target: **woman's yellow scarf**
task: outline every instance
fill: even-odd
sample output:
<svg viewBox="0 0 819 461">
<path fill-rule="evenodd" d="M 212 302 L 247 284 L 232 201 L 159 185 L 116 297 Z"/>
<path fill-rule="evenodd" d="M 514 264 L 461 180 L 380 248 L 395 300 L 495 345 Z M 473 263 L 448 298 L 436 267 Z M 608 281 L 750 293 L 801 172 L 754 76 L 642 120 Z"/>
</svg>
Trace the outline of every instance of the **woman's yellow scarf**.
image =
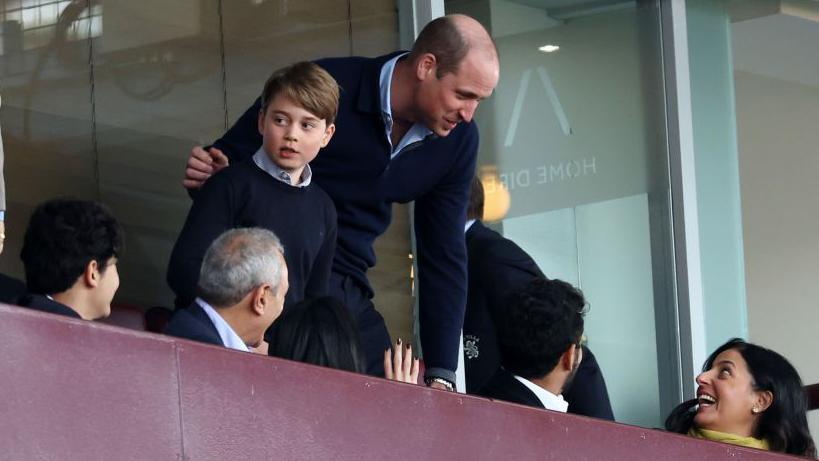
<svg viewBox="0 0 819 461">
<path fill-rule="evenodd" d="M 688 435 L 692 437 L 741 446 L 765 450 L 769 450 L 769 446 L 767 441 L 763 439 L 759 439 L 752 437 L 744 437 L 733 434 L 692 427 L 688 432 Z"/>
</svg>

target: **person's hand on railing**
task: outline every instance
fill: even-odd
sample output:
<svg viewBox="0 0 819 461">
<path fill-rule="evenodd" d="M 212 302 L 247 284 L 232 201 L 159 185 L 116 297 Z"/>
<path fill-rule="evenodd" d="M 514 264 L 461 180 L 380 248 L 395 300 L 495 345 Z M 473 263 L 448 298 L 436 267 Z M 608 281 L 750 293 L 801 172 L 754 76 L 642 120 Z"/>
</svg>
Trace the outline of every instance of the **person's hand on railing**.
<svg viewBox="0 0 819 461">
<path fill-rule="evenodd" d="M 385 349 L 384 360 L 385 375 L 387 379 L 414 384 L 418 384 L 419 367 L 419 359 L 413 357 L 411 344 L 407 344 L 406 347 L 402 347 L 401 339 L 399 338 L 396 343 L 396 347 L 394 352 L 392 348 Z"/>
</svg>

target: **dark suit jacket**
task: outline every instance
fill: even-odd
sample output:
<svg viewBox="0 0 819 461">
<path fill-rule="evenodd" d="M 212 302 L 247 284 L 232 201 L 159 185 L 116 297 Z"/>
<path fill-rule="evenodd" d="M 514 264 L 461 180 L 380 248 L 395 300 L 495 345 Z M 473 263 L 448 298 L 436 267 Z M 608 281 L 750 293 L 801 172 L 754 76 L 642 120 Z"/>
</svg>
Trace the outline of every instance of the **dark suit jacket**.
<svg viewBox="0 0 819 461">
<path fill-rule="evenodd" d="M 34 294 L 27 294 L 22 296 L 18 302 L 20 306 L 36 310 L 70 317 L 80 319 L 81 317 L 78 313 L 66 305 L 50 299 L 46 296 Z"/>
<path fill-rule="evenodd" d="M 465 368 L 467 393 L 480 393 L 500 368 L 500 359 L 494 319 L 502 315 L 506 297 L 513 290 L 518 289 L 536 277 L 545 277 L 533 259 L 515 243 L 483 225 L 480 221 L 476 221 L 466 233 L 466 241 L 468 257 L 468 294 L 464 325 Z M 584 347 L 584 357 L 571 386 L 562 394 L 569 404 L 568 412 L 610 420 L 614 418 L 605 382 L 601 371 L 592 352 Z"/>
<path fill-rule="evenodd" d="M 4 274 L 0 274 L 0 302 L 8 304 L 17 304 L 21 297 L 26 294 L 26 285 L 22 281 Z"/>
<path fill-rule="evenodd" d="M 167 327 L 165 333 L 169 335 L 224 347 L 223 343 L 216 328 L 207 314 L 195 301 L 191 306 L 185 309 L 177 309 Z"/>
<path fill-rule="evenodd" d="M 499 368 L 481 392 L 480 395 L 490 398 L 529 406 L 544 409 L 545 407 L 538 397 L 532 391 L 519 381 L 510 373 L 503 368 Z"/>
<path fill-rule="evenodd" d="M 521 287 L 534 278 L 544 276 L 533 259 L 515 243 L 483 225 L 480 221 L 476 221 L 466 232 L 466 241 L 468 257 L 468 279 L 467 306 L 463 328 L 465 348 L 466 393 L 476 393 L 482 389 L 500 367 L 500 363 L 494 319 L 502 309 L 504 299 L 512 289 Z"/>
</svg>

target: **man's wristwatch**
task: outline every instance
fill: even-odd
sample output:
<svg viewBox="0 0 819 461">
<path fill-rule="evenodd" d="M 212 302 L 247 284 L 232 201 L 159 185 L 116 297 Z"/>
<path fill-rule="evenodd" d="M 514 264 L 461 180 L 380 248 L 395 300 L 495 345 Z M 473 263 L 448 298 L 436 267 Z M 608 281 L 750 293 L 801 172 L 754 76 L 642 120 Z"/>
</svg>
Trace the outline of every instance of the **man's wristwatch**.
<svg viewBox="0 0 819 461">
<path fill-rule="evenodd" d="M 443 385 L 447 391 L 453 392 L 455 389 L 453 383 L 443 378 L 437 377 L 427 377 L 423 380 L 427 386 L 433 385 L 431 384 L 436 383 Z"/>
</svg>

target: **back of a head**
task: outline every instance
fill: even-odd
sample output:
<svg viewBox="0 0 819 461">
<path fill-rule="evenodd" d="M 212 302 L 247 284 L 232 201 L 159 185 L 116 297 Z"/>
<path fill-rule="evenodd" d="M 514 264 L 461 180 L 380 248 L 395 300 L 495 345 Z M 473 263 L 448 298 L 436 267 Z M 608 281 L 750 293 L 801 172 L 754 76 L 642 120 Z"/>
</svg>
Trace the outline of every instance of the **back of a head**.
<svg viewBox="0 0 819 461">
<path fill-rule="evenodd" d="M 581 292 L 566 282 L 539 277 L 531 281 L 519 290 L 511 292 L 506 299 L 503 315 L 498 315 L 497 324 L 498 342 L 502 366 L 508 371 L 529 380 L 543 377 L 554 369 L 562 355 L 573 345 L 579 345 L 583 333 L 585 308 L 586 302 Z"/>
<path fill-rule="evenodd" d="M 198 295 L 212 306 L 227 307 L 237 304 L 249 293 L 257 287 L 265 283 L 270 284 L 274 292 L 278 292 L 284 265 L 283 248 L 277 236 L 269 230 L 261 228 L 240 228 L 227 231 L 214 240 L 206 252 L 202 263 L 198 285 Z"/>
<path fill-rule="evenodd" d="M 279 95 L 285 96 L 298 105 L 319 118 L 325 120 L 327 124 L 334 123 L 337 113 L 340 95 L 340 89 L 335 79 L 325 70 L 313 62 L 302 61 L 277 70 L 266 81 L 261 97 L 261 110 L 265 111 L 271 102 Z"/>
<path fill-rule="evenodd" d="M 123 229 L 107 208 L 98 202 L 65 198 L 50 200 L 38 206 L 30 218 L 25 234 L 20 257 L 24 265 L 28 292 L 39 294 L 52 294 L 64 292 L 73 286 L 91 261 L 96 261 L 100 271 L 104 271 L 110 258 L 119 256 L 123 246 Z"/>
<path fill-rule="evenodd" d="M 320 297 L 306 300 L 294 306 L 275 321 L 268 333 L 269 355 L 301 362 L 360 373 L 364 371 L 364 363 L 361 352 L 356 326 L 347 308 L 337 299 L 330 297 Z"/>
<path fill-rule="evenodd" d="M 456 73 L 462 60 L 470 51 L 479 49 L 485 52 L 487 56 L 497 60 L 497 50 L 488 32 L 476 21 L 468 16 L 460 15 L 446 15 L 435 19 L 426 24 L 419 34 L 415 41 L 409 57 L 412 62 L 424 54 L 429 53 L 435 56 L 437 61 L 437 69 L 436 76 L 440 78 L 449 73 Z"/>
</svg>

